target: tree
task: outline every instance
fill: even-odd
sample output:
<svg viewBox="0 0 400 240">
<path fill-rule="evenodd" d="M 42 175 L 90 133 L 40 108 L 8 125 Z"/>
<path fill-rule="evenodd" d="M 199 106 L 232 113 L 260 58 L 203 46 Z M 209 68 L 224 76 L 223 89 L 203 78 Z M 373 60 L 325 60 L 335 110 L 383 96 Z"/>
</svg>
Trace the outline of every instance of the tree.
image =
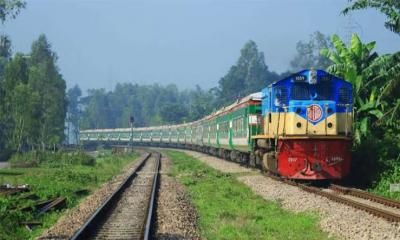
<svg viewBox="0 0 400 240">
<path fill-rule="evenodd" d="M 187 100 L 184 101 L 189 103 L 188 104 L 188 115 L 186 121 L 194 121 L 199 119 L 212 112 L 215 108 L 216 102 L 215 95 L 211 90 L 207 91 L 203 90 L 200 86 L 196 85 L 195 90 L 188 91 L 187 96 Z"/>
<path fill-rule="evenodd" d="M 38 40 L 34 41 L 31 48 L 30 59 L 29 84 L 32 86 L 33 90 L 38 92 L 40 97 L 39 118 L 40 126 L 38 139 L 43 150 L 49 147 L 59 143 L 64 139 L 64 126 L 67 108 L 66 89 L 66 85 L 64 80 L 59 72 L 56 64 L 57 56 L 51 49 L 51 45 L 47 40 L 46 36 L 42 34 L 39 36 Z"/>
<path fill-rule="evenodd" d="M 307 42 L 301 41 L 297 42 L 296 49 L 297 49 L 297 53 L 294 58 L 290 63 L 292 70 L 296 72 L 305 69 L 309 69 L 312 67 L 319 69 L 325 69 L 333 63 L 326 57 L 321 55 L 320 52 L 321 50 L 326 48 L 330 49 L 332 48 L 332 44 L 328 36 L 326 36 L 320 32 L 317 31 L 310 35 L 310 40 Z"/>
<path fill-rule="evenodd" d="M 26 7 L 26 2 L 21 0 L 0 0 L 0 19 L 4 25 L 4 23 L 8 17 L 14 18 L 19 14 L 20 10 Z"/>
<path fill-rule="evenodd" d="M 387 54 L 380 57 L 374 50 L 376 43 L 374 42 L 363 44 L 357 35 L 353 33 L 350 45 L 347 47 L 343 41 L 336 35 L 331 38 L 336 50 L 322 49 L 321 54 L 331 59 L 334 64 L 328 68 L 328 71 L 343 78 L 352 83 L 354 104 L 357 110 L 356 113 L 358 120 L 356 123 L 356 131 L 355 136 L 358 143 L 361 142 L 361 138 L 370 135 L 374 125 L 384 124 L 391 124 L 400 111 L 400 102 L 398 92 L 394 92 L 393 89 L 398 89 L 400 80 L 400 52 L 391 55 Z M 385 118 L 389 115 L 393 116 L 390 118 Z"/>
<path fill-rule="evenodd" d="M 37 118 L 38 108 L 39 94 L 33 90 L 29 84 L 28 65 L 26 58 L 23 54 L 17 53 L 6 65 L 4 71 L 4 75 L 0 83 L 0 85 L 4 91 L 2 109 L 1 107 L 2 116 L 0 119 L 0 124 L 4 129 L 1 136 L 1 144 L 6 153 L 17 152 L 21 152 L 29 149 L 29 147 L 34 145 L 37 137 L 38 122 Z"/>
<path fill-rule="evenodd" d="M 11 42 L 10 38 L 6 35 L 1 35 L 0 38 L 0 77 L 2 76 L 4 72 L 4 68 L 7 63 L 10 59 L 12 54 L 11 46 Z"/>
<path fill-rule="evenodd" d="M 180 123 L 184 122 L 182 121 L 186 116 L 187 118 L 187 109 L 183 107 L 182 106 L 181 104 L 177 103 L 166 103 L 160 110 L 160 115 L 162 119 L 166 122 L 174 124 Z"/>
<path fill-rule="evenodd" d="M 39 102 L 39 94 L 32 89 L 28 84 L 19 83 L 15 88 L 12 95 L 11 100 L 12 111 L 10 118 L 13 123 L 13 127 L 11 133 L 11 139 L 10 143 L 14 151 L 20 152 L 24 151 L 29 150 L 29 146 L 33 146 L 35 142 L 35 129 L 39 126 L 36 118 L 38 110 Z"/>
<path fill-rule="evenodd" d="M 374 8 L 378 10 L 382 13 L 386 15 L 388 19 L 385 23 L 385 27 L 391 31 L 400 35 L 400 1 L 396 0 L 349 0 L 351 3 L 351 5 L 345 8 L 341 13 L 345 15 L 352 11 L 370 8 Z"/>
<path fill-rule="evenodd" d="M 248 41 L 241 50 L 241 54 L 235 66 L 232 66 L 226 75 L 219 80 L 218 94 L 220 99 L 220 105 L 224 105 L 228 104 L 236 99 L 243 97 L 251 93 L 260 91 L 260 89 L 277 79 L 278 75 L 275 73 L 269 71 L 265 63 L 264 54 L 258 51 L 258 47 L 254 41 Z"/>
<path fill-rule="evenodd" d="M 71 130 L 70 128 L 70 124 L 71 124 L 74 140 L 73 138 L 73 142 L 77 141 L 79 137 L 79 121 L 80 117 L 79 100 L 82 94 L 81 90 L 77 84 L 73 88 L 69 89 L 67 93 L 68 105 L 67 115 L 68 131 L 68 138 Z M 69 144 L 71 139 L 68 139 L 68 142 Z"/>
<path fill-rule="evenodd" d="M 96 89 L 92 89 L 87 91 L 89 96 L 84 101 L 87 105 L 84 110 L 82 124 L 82 128 L 89 128 L 93 129 L 102 128 L 113 128 L 115 127 L 112 121 L 113 119 L 113 115 L 111 111 L 109 98 L 107 94 L 104 89 L 94 90 Z"/>
</svg>

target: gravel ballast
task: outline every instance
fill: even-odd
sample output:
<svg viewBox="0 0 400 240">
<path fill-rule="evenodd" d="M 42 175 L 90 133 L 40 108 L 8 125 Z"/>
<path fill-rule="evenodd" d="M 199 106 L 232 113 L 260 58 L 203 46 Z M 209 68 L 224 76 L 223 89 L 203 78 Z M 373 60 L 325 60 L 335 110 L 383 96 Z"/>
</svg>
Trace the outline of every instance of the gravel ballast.
<svg viewBox="0 0 400 240">
<path fill-rule="evenodd" d="M 166 175 L 169 171 L 171 163 L 170 159 L 163 157 L 161 167 L 160 184 L 157 201 L 156 222 L 156 227 L 154 235 L 154 239 L 200 239 L 197 224 L 197 213 L 190 201 L 183 186 L 167 175 Z"/>
<path fill-rule="evenodd" d="M 257 170 L 250 168 L 243 167 L 238 164 L 231 162 L 225 161 L 212 156 L 197 152 L 186 150 L 177 150 L 183 152 L 201 161 L 218 170 L 229 173 L 244 173 L 257 172 Z"/>
<path fill-rule="evenodd" d="M 224 172 L 232 173 L 245 172 L 253 172 L 252 174 L 239 176 L 238 180 L 248 186 L 257 194 L 268 200 L 277 202 L 283 208 L 295 212 L 315 212 L 319 214 L 320 218 L 320 226 L 322 230 L 328 232 L 330 236 L 338 237 L 340 239 L 362 240 L 367 239 L 374 239 L 378 240 L 385 239 L 400 239 L 400 225 L 397 223 L 392 223 L 378 217 L 376 217 L 363 211 L 341 204 L 335 202 L 320 196 L 306 192 L 296 187 L 285 184 L 267 177 L 259 173 L 253 173 L 258 170 L 250 170 L 237 164 L 196 152 L 184 150 L 184 152 L 196 158 L 212 167 Z"/>
<path fill-rule="evenodd" d="M 79 205 L 71 209 L 67 210 L 65 214 L 50 228 L 44 231 L 42 235 L 37 239 L 70 239 L 96 210 L 117 188 L 122 182 L 133 170 L 140 162 L 145 156 L 143 153 L 139 160 L 135 161 L 124 168 L 123 173 L 115 177 L 111 180 L 105 183 L 91 194 L 84 199 Z"/>
</svg>

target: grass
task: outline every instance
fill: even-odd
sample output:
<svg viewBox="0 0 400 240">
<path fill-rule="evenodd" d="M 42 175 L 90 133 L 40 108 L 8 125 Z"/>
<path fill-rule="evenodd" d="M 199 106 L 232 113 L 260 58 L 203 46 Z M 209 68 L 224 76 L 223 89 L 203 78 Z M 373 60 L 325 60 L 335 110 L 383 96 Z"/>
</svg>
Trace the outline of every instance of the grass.
<svg viewBox="0 0 400 240">
<path fill-rule="evenodd" d="M 94 159 L 82 158 L 84 161 L 77 161 L 70 153 L 68 156 L 57 154 L 47 156 L 48 161 L 42 161 L 37 167 L 2 169 L 0 171 L 0 184 L 5 183 L 9 183 L 13 185 L 28 184 L 31 189 L 30 193 L 34 193 L 41 199 L 47 199 L 55 197 L 62 196 L 67 198 L 67 208 L 71 208 L 77 205 L 84 196 L 76 196 L 73 192 L 83 189 L 93 190 L 106 181 L 111 179 L 113 175 L 120 174 L 123 167 L 138 157 L 137 153 L 116 156 L 108 153 Z M 32 239 L 40 235 L 43 230 L 49 227 L 56 222 L 59 217 L 63 214 L 64 210 L 58 211 L 53 211 L 40 216 L 31 213 L 18 210 L 21 206 L 31 206 L 35 202 L 32 200 L 21 199 L 21 194 L 8 197 L 0 196 L 0 239 Z M 34 228 L 32 232 L 17 223 L 25 221 L 40 221 L 44 225 Z"/>
<path fill-rule="evenodd" d="M 277 203 L 267 201 L 252 192 L 248 187 L 236 180 L 235 176 L 230 174 L 220 172 L 183 153 L 175 151 L 168 151 L 167 154 L 173 162 L 172 169 L 170 175 L 176 178 L 180 183 L 184 184 L 200 216 L 199 221 L 201 234 L 204 239 L 300 239 L 328 239 L 328 235 L 318 228 L 318 218 L 316 214 L 310 213 L 292 213 L 279 207 Z"/>
</svg>

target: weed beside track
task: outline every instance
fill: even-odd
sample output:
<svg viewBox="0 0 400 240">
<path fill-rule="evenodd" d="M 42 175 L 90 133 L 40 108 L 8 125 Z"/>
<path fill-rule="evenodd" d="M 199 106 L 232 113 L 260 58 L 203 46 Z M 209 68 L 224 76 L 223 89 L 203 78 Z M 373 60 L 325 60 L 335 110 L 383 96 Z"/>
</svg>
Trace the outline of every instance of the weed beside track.
<svg viewBox="0 0 400 240">
<path fill-rule="evenodd" d="M 23 207 L 32 206 L 36 200 L 24 198 L 24 194 L 32 194 L 36 195 L 38 199 L 47 199 L 61 196 L 67 198 L 67 208 L 71 208 L 77 205 L 84 195 L 75 193 L 79 190 L 86 189 L 90 191 L 96 188 L 106 181 L 111 179 L 114 175 L 119 174 L 124 167 L 138 157 L 137 153 L 117 156 L 106 154 L 96 158 L 95 163 L 87 164 L 75 164 L 59 159 L 62 164 L 50 164 L 46 162 L 35 167 L 3 169 L 0 172 L 0 183 L 8 183 L 14 185 L 28 184 L 30 189 L 29 193 L 23 193 L 11 196 L 0 196 L 0 239 L 31 239 L 39 235 L 45 229 L 54 224 L 64 211 L 52 211 L 39 216 L 32 211 L 25 211 L 19 210 Z M 22 223 L 25 222 L 34 222 L 41 223 L 29 231 Z M 52 161 L 57 162 L 57 154 Z"/>
<path fill-rule="evenodd" d="M 201 234 L 205 239 L 328 239 L 327 234 L 321 231 L 318 227 L 318 218 L 315 214 L 297 213 L 292 213 L 281 208 L 275 203 L 267 201 L 253 193 L 248 187 L 236 180 L 233 175 L 215 170 L 201 162 L 181 152 L 173 151 L 168 151 L 167 154 L 173 162 L 171 175 L 186 186 L 188 192 L 197 210 L 200 217 L 199 222 Z"/>
</svg>

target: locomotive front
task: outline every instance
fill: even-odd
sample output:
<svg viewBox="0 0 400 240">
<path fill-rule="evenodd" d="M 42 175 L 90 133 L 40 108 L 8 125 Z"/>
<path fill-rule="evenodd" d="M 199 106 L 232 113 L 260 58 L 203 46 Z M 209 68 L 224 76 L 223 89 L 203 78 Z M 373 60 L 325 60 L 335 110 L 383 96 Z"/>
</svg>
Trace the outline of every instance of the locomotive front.
<svg viewBox="0 0 400 240">
<path fill-rule="evenodd" d="M 321 179 L 340 179 L 349 173 L 351 157 L 350 153 L 352 134 L 353 113 L 352 100 L 352 85 L 346 81 L 321 70 L 310 70 L 302 71 L 287 78 L 274 83 L 262 91 L 263 134 L 255 136 L 256 146 L 256 151 L 265 169 L 276 173 L 282 176 L 294 179 L 316 180 Z"/>
</svg>

